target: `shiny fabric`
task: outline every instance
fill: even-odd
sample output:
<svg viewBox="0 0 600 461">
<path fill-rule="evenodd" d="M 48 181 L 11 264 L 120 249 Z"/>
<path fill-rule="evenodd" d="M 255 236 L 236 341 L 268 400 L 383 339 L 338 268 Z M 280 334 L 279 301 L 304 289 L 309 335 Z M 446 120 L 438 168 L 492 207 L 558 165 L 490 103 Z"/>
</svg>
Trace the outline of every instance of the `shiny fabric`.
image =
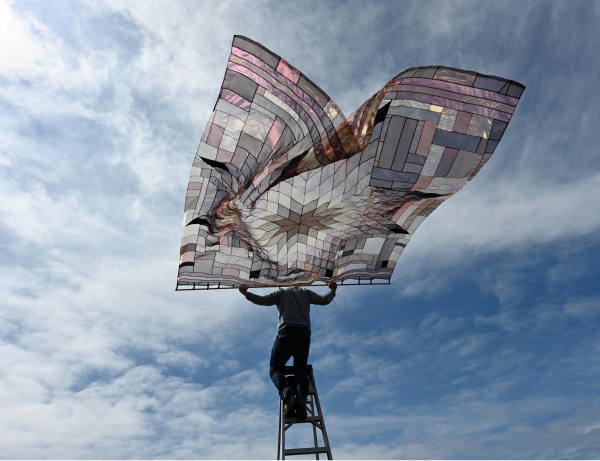
<svg viewBox="0 0 600 461">
<path fill-rule="evenodd" d="M 221 91 L 194 158 L 185 202 L 184 223 L 177 289 L 188 287 L 285 286 L 335 280 L 390 280 L 399 258 L 420 224 L 442 203 L 463 188 L 491 158 L 511 119 L 525 86 L 511 80 L 440 66 L 414 67 L 397 75 L 349 116 L 345 116 L 333 100 L 300 71 L 258 43 L 244 37 L 235 36 Z"/>
</svg>

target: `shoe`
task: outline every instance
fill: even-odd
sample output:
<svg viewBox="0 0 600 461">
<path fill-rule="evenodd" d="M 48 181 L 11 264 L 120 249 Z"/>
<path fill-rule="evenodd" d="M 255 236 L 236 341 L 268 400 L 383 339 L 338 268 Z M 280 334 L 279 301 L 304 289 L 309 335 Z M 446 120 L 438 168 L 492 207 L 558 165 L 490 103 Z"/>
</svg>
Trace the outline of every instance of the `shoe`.
<svg viewBox="0 0 600 461">
<path fill-rule="evenodd" d="M 307 410 L 306 403 L 304 402 L 300 399 L 296 399 L 296 409 L 295 407 L 296 418 L 300 420 L 305 420 L 307 417 Z"/>
<path fill-rule="evenodd" d="M 290 418 L 294 417 L 296 412 L 297 394 L 293 389 L 288 387 L 284 390 L 283 397 L 284 402 L 285 406 L 285 412 L 284 414 L 285 418 Z"/>
</svg>

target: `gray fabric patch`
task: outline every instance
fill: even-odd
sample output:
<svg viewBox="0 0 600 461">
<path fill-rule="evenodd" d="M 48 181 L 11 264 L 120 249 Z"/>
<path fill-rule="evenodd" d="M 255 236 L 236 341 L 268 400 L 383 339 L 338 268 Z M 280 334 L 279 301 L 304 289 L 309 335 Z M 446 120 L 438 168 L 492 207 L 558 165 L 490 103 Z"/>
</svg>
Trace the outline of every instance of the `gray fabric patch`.
<svg viewBox="0 0 600 461">
<path fill-rule="evenodd" d="M 245 76 L 229 69 L 226 72 L 224 81 L 222 87 L 231 90 L 249 101 L 252 101 L 258 87 L 257 83 Z"/>
<path fill-rule="evenodd" d="M 420 120 L 432 122 L 438 124 L 442 114 L 438 113 L 421 109 L 403 106 L 396 106 L 390 108 L 388 112 L 389 115 L 395 115 Z"/>
<path fill-rule="evenodd" d="M 473 86 L 476 88 L 478 88 L 491 91 L 498 92 L 505 86 L 506 80 L 502 80 L 489 76 L 479 75 L 476 79 Z"/>
<path fill-rule="evenodd" d="M 415 183 L 420 175 L 412 173 L 401 172 L 379 168 L 376 167 L 373 169 L 372 178 L 387 181 L 396 181 L 408 183 Z"/>
<path fill-rule="evenodd" d="M 280 58 L 275 55 L 252 43 L 240 37 L 235 37 L 232 45 L 256 56 L 273 68 L 276 69 L 278 65 Z"/>
<path fill-rule="evenodd" d="M 427 67 L 423 67 L 417 70 L 413 76 L 413 78 L 425 78 L 432 79 L 435 74 L 438 68 L 438 66 L 431 66 Z"/>
<path fill-rule="evenodd" d="M 480 138 L 463 134 L 445 131 L 437 129 L 435 134 L 433 144 L 448 147 L 455 149 L 475 152 L 480 142 Z"/>
</svg>

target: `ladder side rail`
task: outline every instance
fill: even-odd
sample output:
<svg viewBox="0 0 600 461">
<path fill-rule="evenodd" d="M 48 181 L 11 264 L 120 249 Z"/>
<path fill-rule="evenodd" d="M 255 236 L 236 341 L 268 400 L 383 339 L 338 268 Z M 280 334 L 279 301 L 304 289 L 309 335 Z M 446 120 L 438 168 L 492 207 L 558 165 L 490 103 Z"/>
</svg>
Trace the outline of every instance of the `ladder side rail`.
<svg viewBox="0 0 600 461">
<path fill-rule="evenodd" d="M 281 403 L 282 413 L 281 412 L 282 418 L 282 460 L 285 460 L 285 442 L 286 438 L 285 417 L 285 405 L 283 401 L 283 399 L 281 399 Z"/>
<path fill-rule="evenodd" d="M 278 454 L 276 459 L 285 459 L 285 424 L 284 411 L 285 407 L 282 398 L 280 398 L 279 424 Z M 279 456 L 281 452 L 281 457 Z"/>
<path fill-rule="evenodd" d="M 280 460 L 281 442 L 281 404 L 282 402 L 280 397 L 279 407 L 279 411 L 278 430 L 278 439 L 277 456 L 276 460 Z"/>
<path fill-rule="evenodd" d="M 312 424 L 313 435 L 314 439 L 315 448 L 318 448 L 318 440 L 316 426 L 315 424 Z M 312 395 L 310 400 L 311 414 L 313 417 L 314 415 L 314 395 Z M 316 459 L 316 460 L 320 460 L 319 455 L 319 453 L 315 453 Z"/>
<path fill-rule="evenodd" d="M 327 433 L 325 424 L 322 410 L 320 404 L 320 400 L 318 396 L 318 393 L 312 368 L 311 366 L 309 376 L 313 383 L 315 391 L 315 395 L 314 395 L 318 413 L 321 418 L 321 425 L 322 425 L 321 429 L 325 447 L 328 449 L 327 455 L 329 460 L 333 459 L 332 457 L 330 445 Z"/>
<path fill-rule="evenodd" d="M 281 397 L 280 399 L 279 406 L 279 410 L 278 429 L 278 434 L 277 451 L 277 455 L 276 459 L 280 461 L 281 441 Z"/>
</svg>

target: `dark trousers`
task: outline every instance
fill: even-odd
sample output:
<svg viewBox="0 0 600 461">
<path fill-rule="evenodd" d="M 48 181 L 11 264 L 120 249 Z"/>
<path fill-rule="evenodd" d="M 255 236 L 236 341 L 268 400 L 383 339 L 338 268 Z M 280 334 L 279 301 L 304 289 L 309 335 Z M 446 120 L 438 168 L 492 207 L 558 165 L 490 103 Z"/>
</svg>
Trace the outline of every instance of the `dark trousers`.
<svg viewBox="0 0 600 461">
<path fill-rule="evenodd" d="M 288 327 L 279 331 L 274 343 L 272 350 L 270 364 L 270 376 L 281 396 L 285 388 L 289 386 L 288 380 L 285 375 L 285 367 L 288 360 L 293 356 L 294 360 L 293 365 L 297 391 L 301 401 L 305 402 L 308 395 L 308 387 L 307 364 L 309 352 L 311 335 L 309 329 L 302 327 Z"/>
</svg>

